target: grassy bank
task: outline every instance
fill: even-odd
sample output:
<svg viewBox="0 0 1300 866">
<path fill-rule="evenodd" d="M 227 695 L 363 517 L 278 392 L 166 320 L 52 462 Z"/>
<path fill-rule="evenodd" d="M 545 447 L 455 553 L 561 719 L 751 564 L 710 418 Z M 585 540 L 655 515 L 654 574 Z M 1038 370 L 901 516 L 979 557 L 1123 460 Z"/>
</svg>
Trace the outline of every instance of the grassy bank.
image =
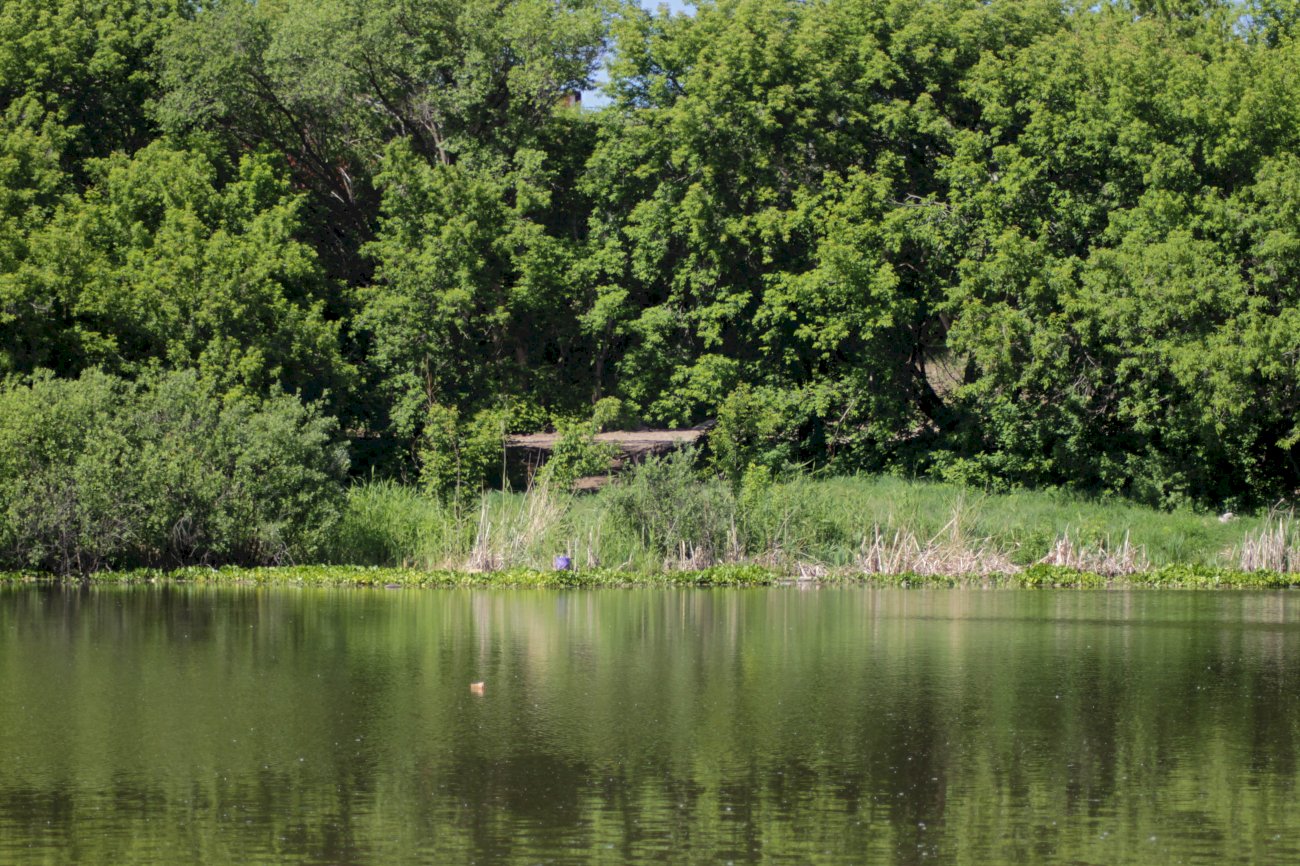
<svg viewBox="0 0 1300 866">
<path fill-rule="evenodd" d="M 846 571 L 823 574 L 815 578 L 801 578 L 756 565 L 726 565 L 697 570 L 633 572 L 605 569 L 550 571 L 521 568 L 492 572 L 341 566 L 292 566 L 261 568 L 196 568 L 99 572 L 84 578 L 56 578 L 36 573 L 0 573 L 0 584 L 51 582 L 73 585 L 181 584 L 239 586 L 351 587 L 385 589 L 477 587 L 522 588 L 732 587 L 854 585 L 909 588 L 939 587 L 1047 589 L 1189 588 L 1198 589 L 1277 589 L 1300 585 L 1300 574 L 1175 565 L 1122 576 L 1103 575 L 1064 567 L 1039 564 L 1013 573 L 984 575 L 900 574 L 868 574 Z"/>
<path fill-rule="evenodd" d="M 584 497 L 540 489 L 518 494 L 490 493 L 474 501 L 448 505 L 391 482 L 354 486 L 328 556 L 331 563 L 459 572 L 548 571 L 556 554 L 568 554 L 581 572 L 640 574 L 693 572 L 719 565 L 754 565 L 784 576 L 903 575 L 935 576 L 1016 574 L 1035 565 L 1064 567 L 1109 578 L 1154 573 L 1173 566 L 1211 571 L 1288 573 L 1300 571 L 1300 526 L 1289 513 L 1221 519 L 1216 515 L 1184 511 L 1162 512 L 1122 502 L 1097 501 L 1054 491 L 985 494 L 954 486 L 884 477 L 798 479 L 785 483 L 751 484 L 736 490 L 718 481 L 698 481 L 684 464 L 647 467 L 629 481 Z"/>
<path fill-rule="evenodd" d="M 392 482 L 363 483 L 349 489 L 341 519 L 330 529 L 322 563 L 246 569 L 104 570 L 91 574 L 93 583 L 165 581 L 314 585 L 407 586 L 497 585 L 502 586 L 762 585 L 793 581 L 866 582 L 885 585 L 1096 586 L 1285 586 L 1300 581 L 1300 527 L 1291 511 L 1221 520 L 1218 515 L 1184 511 L 1162 512 L 1122 502 L 1099 501 L 1053 491 L 988 494 L 950 485 L 885 477 L 797 478 L 784 483 L 751 478 L 737 489 L 719 480 L 701 480 L 686 457 L 652 463 L 594 495 L 577 496 L 541 487 L 522 493 L 494 492 L 449 503 Z M 572 558 L 573 570 L 555 572 L 552 560 L 562 554 Z M 35 574 L 9 574 L 0 581 L 44 579 Z"/>
</svg>

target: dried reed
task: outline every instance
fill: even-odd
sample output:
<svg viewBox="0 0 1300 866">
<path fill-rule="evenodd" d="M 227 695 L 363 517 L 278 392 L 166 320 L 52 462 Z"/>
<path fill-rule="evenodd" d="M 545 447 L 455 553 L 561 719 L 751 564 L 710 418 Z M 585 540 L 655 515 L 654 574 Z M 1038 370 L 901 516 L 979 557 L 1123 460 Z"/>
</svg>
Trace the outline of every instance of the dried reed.
<svg viewBox="0 0 1300 866">
<path fill-rule="evenodd" d="M 1004 551 L 987 538 L 974 538 L 965 530 L 962 509 L 959 503 L 953 510 L 953 516 L 940 532 L 923 544 L 912 531 L 895 530 L 892 535 L 886 535 L 876 524 L 862 543 L 856 565 L 860 572 L 868 574 L 973 575 L 1011 574 L 1020 570 Z"/>
<path fill-rule="evenodd" d="M 1297 529 L 1294 513 L 1271 515 L 1262 527 L 1255 533 L 1247 532 L 1237 552 L 1239 567 L 1244 571 L 1269 571 L 1285 574 L 1300 573 L 1300 533 Z"/>
<path fill-rule="evenodd" d="M 1129 533 L 1125 533 L 1123 541 L 1118 548 L 1112 549 L 1108 542 L 1089 548 L 1072 536 L 1068 530 L 1057 538 L 1048 554 L 1038 561 L 1043 564 L 1067 567 L 1082 572 L 1088 572 L 1107 577 L 1125 576 L 1148 571 L 1150 566 L 1144 547 L 1132 545 Z"/>
<path fill-rule="evenodd" d="M 508 511 L 494 522 L 489 506 L 489 497 L 483 497 L 474 542 L 464 566 L 467 571 L 493 571 L 529 564 L 538 565 L 536 549 L 561 526 L 565 510 L 564 505 L 547 484 L 530 487 L 525 493 L 519 507 Z"/>
</svg>

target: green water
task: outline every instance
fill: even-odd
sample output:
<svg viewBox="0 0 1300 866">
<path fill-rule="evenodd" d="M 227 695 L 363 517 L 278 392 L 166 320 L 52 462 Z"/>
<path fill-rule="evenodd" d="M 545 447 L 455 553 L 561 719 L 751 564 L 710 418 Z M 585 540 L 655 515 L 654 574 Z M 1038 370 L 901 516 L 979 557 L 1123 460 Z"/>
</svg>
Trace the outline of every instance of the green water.
<svg viewBox="0 0 1300 866">
<path fill-rule="evenodd" d="M 0 588 L 0 863 L 618 863 L 625 862 L 916 863 L 1300 863 L 1300 593 L 825 590 L 432 591 L 146 588 L 62 590 Z"/>
</svg>

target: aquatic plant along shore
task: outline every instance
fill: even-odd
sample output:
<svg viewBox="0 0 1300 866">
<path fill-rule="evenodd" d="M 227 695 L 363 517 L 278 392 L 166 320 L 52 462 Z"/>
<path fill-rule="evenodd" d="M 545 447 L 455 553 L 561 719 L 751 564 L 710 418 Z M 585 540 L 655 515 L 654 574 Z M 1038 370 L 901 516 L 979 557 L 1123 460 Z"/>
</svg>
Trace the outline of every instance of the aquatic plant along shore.
<svg viewBox="0 0 1300 866">
<path fill-rule="evenodd" d="M 435 571 L 379 567 L 328 566 L 227 567 L 217 568 L 189 567 L 172 570 L 147 569 L 99 572 L 80 577 L 31 572 L 0 572 L 0 583 L 50 583 L 108 585 L 160 584 L 164 583 L 245 586 L 348 587 L 379 589 L 462 588 L 466 587 L 536 589 L 663 587 L 759 587 L 782 586 L 809 588 L 840 585 L 864 585 L 911 588 L 1082 589 L 1162 588 L 1177 589 L 1277 589 L 1300 586 L 1300 574 L 1175 565 L 1122 575 L 1104 575 L 1063 566 L 1040 564 L 1009 573 L 976 574 L 826 572 L 815 575 L 794 575 L 755 565 L 721 565 L 702 569 L 665 572 L 632 572 L 600 568 L 582 571 L 544 571 L 522 568 L 491 572 Z"/>
</svg>

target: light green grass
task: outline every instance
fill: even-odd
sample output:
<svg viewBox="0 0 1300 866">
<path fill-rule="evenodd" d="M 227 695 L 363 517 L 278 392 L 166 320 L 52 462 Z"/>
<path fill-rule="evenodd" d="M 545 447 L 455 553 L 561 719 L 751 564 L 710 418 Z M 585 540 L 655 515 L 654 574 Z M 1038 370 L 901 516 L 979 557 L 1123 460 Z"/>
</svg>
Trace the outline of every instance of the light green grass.
<svg viewBox="0 0 1300 866">
<path fill-rule="evenodd" d="M 556 586 L 764 584 L 797 578 L 887 584 L 1262 586 L 1288 585 L 1300 566 L 1300 526 L 1291 515 L 1247 516 L 1222 523 L 1216 515 L 1185 511 L 1161 512 L 1123 502 L 1097 501 L 1053 490 L 991 495 L 950 485 L 885 477 L 804 478 L 734 490 L 719 481 L 699 481 L 686 459 L 655 465 L 595 495 L 578 496 L 539 489 L 523 493 L 493 493 L 452 505 L 389 481 L 353 486 L 323 564 L 274 569 L 187 569 L 176 572 L 138 571 L 93 575 L 96 581 L 171 580 L 233 582 L 417 586 L 474 585 Z M 556 573 L 551 563 L 558 553 L 571 556 L 575 571 Z M 25 575 L 0 575 L 0 581 L 31 579 Z"/>
<path fill-rule="evenodd" d="M 1216 515 L 1183 510 L 1163 512 L 1125 502 L 1094 501 L 1071 493 L 1052 491 L 1029 491 L 1006 494 L 987 494 L 947 484 L 882 477 L 794 481 L 790 486 L 813 504 L 810 509 L 838 528 L 838 534 L 852 539 L 865 526 L 876 524 L 893 529 L 910 530 L 922 538 L 939 536 L 954 514 L 960 514 L 968 536 L 991 539 L 1007 550 L 1012 560 L 1024 566 L 1045 557 L 1055 540 L 1068 534 L 1087 547 L 1120 545 L 1127 535 L 1133 545 L 1143 547 L 1152 566 L 1176 564 L 1225 565 L 1247 533 L 1259 530 L 1260 517 L 1239 518 L 1223 524 Z M 839 563 L 852 552 L 840 546 L 824 552 Z"/>
<path fill-rule="evenodd" d="M 700 482 L 683 476 L 638 490 L 636 481 L 586 497 L 543 491 L 486 494 L 479 500 L 455 506 L 444 505 L 412 489 L 387 482 L 363 484 L 353 488 L 328 561 L 338 564 L 406 567 L 421 570 L 496 571 L 520 568 L 548 570 L 555 555 L 566 552 L 580 568 L 642 573 L 695 569 L 722 563 L 755 563 L 791 574 L 850 572 L 864 562 L 864 550 L 875 537 L 900 547 L 907 543 L 921 549 L 904 571 L 928 571 L 930 560 L 943 572 L 942 560 L 966 549 L 990 552 L 988 571 L 1012 570 L 1042 561 L 1064 537 L 1074 550 L 1112 553 L 1126 544 L 1138 571 L 1175 565 L 1214 568 L 1241 568 L 1240 547 L 1267 525 L 1267 517 L 1249 516 L 1222 523 L 1216 515 L 1186 511 L 1162 512 L 1123 502 L 1097 501 L 1053 490 L 993 495 L 945 484 L 882 477 L 804 478 L 736 493 L 719 482 Z"/>
</svg>

